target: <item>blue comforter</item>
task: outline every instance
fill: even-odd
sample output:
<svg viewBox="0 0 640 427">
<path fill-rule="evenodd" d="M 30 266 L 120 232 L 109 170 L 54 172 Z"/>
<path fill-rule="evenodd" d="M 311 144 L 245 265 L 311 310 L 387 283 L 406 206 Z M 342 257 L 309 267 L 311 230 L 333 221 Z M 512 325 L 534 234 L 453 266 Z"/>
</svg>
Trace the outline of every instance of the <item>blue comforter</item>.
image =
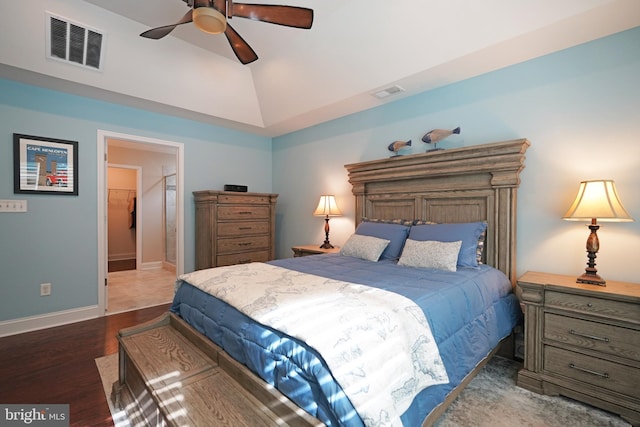
<svg viewBox="0 0 640 427">
<path fill-rule="evenodd" d="M 402 417 L 404 426 L 420 426 L 425 418 L 503 338 L 507 336 L 520 319 L 521 313 L 509 281 L 503 273 L 486 265 L 452 272 L 429 269 L 402 267 L 390 261 L 371 262 L 336 254 L 330 254 L 270 261 L 273 265 L 354 283 L 363 284 L 395 292 L 413 300 L 422 308 L 429 322 L 450 380 L 448 384 L 432 386 L 422 391 Z M 248 367 L 267 382 L 275 386 L 298 405 L 328 425 L 361 426 L 362 422 L 332 376 L 321 356 L 302 342 L 257 323 L 225 303 L 188 284 L 181 284 L 170 309 L 221 347 L 234 358 Z"/>
</svg>

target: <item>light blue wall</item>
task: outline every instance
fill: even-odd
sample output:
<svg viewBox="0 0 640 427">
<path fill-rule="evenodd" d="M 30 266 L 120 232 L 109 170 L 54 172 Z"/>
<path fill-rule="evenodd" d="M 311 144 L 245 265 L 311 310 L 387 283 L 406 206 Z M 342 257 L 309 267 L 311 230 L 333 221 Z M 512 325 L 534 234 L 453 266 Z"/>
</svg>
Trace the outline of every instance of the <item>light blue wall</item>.
<svg viewBox="0 0 640 427">
<path fill-rule="evenodd" d="M 27 199 L 28 213 L 0 213 L 0 321 L 89 306 L 97 304 L 98 261 L 97 240 L 97 130 L 102 130 L 183 143 L 185 158 L 185 271 L 191 271 L 194 265 L 193 190 L 221 189 L 225 183 L 240 183 L 248 185 L 252 192 L 272 192 L 271 138 L 263 137 L 173 117 L 161 115 L 0 79 L 0 199 Z M 79 141 L 79 196 L 60 196 L 13 194 L 13 133 L 18 133 Z M 46 298 L 39 295 L 39 283 L 52 282 L 52 295 Z"/>
<path fill-rule="evenodd" d="M 524 137 L 531 141 L 519 194 L 517 271 L 538 270 L 570 274 L 582 273 L 585 263 L 584 243 L 588 234 L 585 225 L 560 220 L 573 198 L 581 179 L 614 178 L 626 208 L 637 220 L 633 223 L 604 223 L 600 231 L 601 250 L 596 261 L 604 278 L 640 282 L 640 268 L 636 259 L 640 249 L 640 83 L 640 28 L 636 29 L 369 110 L 271 140 L 264 137 L 70 95 L 0 79 L 0 177 L 0 199 L 27 199 L 30 212 L 23 214 L 0 214 L 0 321 L 82 307 L 97 304 L 97 129 L 184 143 L 185 149 L 185 270 L 193 270 L 193 190 L 220 189 L 224 183 L 244 183 L 253 191 L 280 193 L 277 210 L 277 249 L 279 257 L 291 257 L 290 246 L 323 242 L 323 219 L 311 216 L 320 194 L 334 192 L 346 216 L 331 219 L 331 242 L 342 245 L 353 231 L 354 205 L 344 164 L 387 157 L 386 145 L 397 139 L 413 139 L 416 154 L 428 148 L 419 139 L 429 129 L 461 126 L 462 134 L 446 140 L 441 147 L 457 147 Z M 19 133 L 79 141 L 80 171 L 80 196 L 13 195 L 12 134 Z M 39 297 L 39 283 L 52 282 L 53 296 Z"/>
<path fill-rule="evenodd" d="M 450 148 L 521 138 L 531 141 L 519 191 L 518 218 L 517 270 L 520 275 L 529 269 L 575 275 L 583 272 L 587 258 L 584 247 L 588 232 L 584 224 L 560 220 L 574 198 L 581 180 L 603 178 L 614 179 L 625 207 L 637 220 L 633 223 L 603 223 L 599 233 L 601 249 L 597 259 L 598 269 L 605 278 L 640 282 L 640 266 L 637 261 L 640 250 L 640 99 L 640 27 L 625 32 L 533 60 L 274 139 L 274 187 L 280 194 L 278 212 L 282 222 L 279 230 L 278 253 L 280 257 L 290 257 L 292 245 L 323 242 L 323 219 L 311 216 L 320 194 L 333 192 L 346 217 L 331 219 L 331 242 L 342 245 L 353 231 L 354 203 L 344 164 L 388 157 L 387 145 L 396 140 L 413 139 L 413 153 L 423 152 L 429 147 L 420 141 L 423 134 L 434 128 L 450 129 L 460 126 L 463 132 L 446 140 L 439 147 Z"/>
</svg>

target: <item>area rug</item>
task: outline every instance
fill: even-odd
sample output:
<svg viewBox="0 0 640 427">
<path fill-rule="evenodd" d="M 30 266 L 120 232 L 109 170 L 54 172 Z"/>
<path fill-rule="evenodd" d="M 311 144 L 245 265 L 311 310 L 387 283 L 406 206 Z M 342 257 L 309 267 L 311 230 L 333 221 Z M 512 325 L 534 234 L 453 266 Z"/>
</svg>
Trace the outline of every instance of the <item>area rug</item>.
<svg viewBox="0 0 640 427">
<path fill-rule="evenodd" d="M 116 410 L 111 399 L 112 388 L 114 383 L 118 380 L 118 354 L 117 353 L 94 359 L 101 378 L 103 388 L 113 421 L 115 427 L 133 427 L 125 410 L 123 411 Z"/>
<path fill-rule="evenodd" d="M 567 398 L 539 395 L 516 386 L 515 381 L 521 364 L 510 359 L 494 356 L 435 424 L 435 427 L 514 427 L 518 426 L 539 427 L 628 427 L 631 426 L 618 416 Z M 115 427 L 131 427 L 126 412 L 114 410 L 110 397 L 113 383 L 118 379 L 118 365 L 117 354 L 95 359 L 100 374 Z"/>
</svg>

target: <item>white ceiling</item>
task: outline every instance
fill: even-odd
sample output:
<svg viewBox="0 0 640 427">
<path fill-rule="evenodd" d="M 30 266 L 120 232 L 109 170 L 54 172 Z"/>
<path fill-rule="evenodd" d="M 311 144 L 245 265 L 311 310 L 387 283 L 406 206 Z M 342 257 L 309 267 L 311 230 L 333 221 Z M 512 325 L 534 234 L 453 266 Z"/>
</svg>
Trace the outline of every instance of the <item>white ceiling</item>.
<svg viewBox="0 0 640 427">
<path fill-rule="evenodd" d="M 183 0 L 30 0 L 28 7 L 18 2 L 2 2 L 0 19 L 0 75 L 46 86 L 270 136 L 277 136 L 444 85 L 501 68 L 640 25 L 640 0 L 542 0 L 530 1 L 496 0 L 284 0 L 274 3 L 314 8 L 314 25 L 309 31 L 237 18 L 230 19 L 230 23 L 259 55 L 258 61 L 245 66 L 238 62 L 223 35 L 214 36 L 200 32 L 191 24 L 182 25 L 160 41 L 140 38 L 139 33 L 149 28 L 175 23 L 189 9 Z M 31 31 L 10 39 L 8 31 L 20 32 L 33 15 L 23 10 L 37 7 L 105 31 L 108 36 L 105 68 L 101 76 L 86 75 L 39 58 L 28 58 L 31 49 L 17 48 L 11 39 L 39 45 L 43 41 Z M 371 94 L 393 85 L 400 85 L 406 91 L 381 100 Z M 33 27 L 40 23 L 34 18 Z"/>
</svg>

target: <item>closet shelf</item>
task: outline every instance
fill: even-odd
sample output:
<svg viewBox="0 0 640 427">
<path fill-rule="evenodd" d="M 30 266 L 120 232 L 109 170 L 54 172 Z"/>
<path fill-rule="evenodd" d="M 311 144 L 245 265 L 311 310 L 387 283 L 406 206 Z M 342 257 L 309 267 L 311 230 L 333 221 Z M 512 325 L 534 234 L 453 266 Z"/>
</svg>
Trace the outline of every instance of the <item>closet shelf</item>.
<svg viewBox="0 0 640 427">
<path fill-rule="evenodd" d="M 112 197 L 115 200 L 124 200 L 129 201 L 136 196 L 136 190 L 126 189 L 108 188 L 108 201 L 111 201 Z"/>
</svg>

